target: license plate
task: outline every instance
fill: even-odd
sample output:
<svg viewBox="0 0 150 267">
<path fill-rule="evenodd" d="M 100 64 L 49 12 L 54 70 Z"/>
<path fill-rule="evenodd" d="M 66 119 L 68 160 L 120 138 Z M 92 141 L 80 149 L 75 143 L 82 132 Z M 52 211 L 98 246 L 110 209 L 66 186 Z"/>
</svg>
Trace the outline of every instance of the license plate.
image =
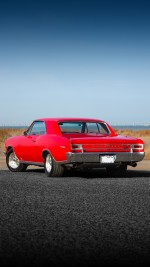
<svg viewBox="0 0 150 267">
<path fill-rule="evenodd" d="M 100 162 L 103 163 L 114 163 L 116 158 L 116 156 L 114 155 L 107 155 L 103 156 L 100 156 Z"/>
</svg>

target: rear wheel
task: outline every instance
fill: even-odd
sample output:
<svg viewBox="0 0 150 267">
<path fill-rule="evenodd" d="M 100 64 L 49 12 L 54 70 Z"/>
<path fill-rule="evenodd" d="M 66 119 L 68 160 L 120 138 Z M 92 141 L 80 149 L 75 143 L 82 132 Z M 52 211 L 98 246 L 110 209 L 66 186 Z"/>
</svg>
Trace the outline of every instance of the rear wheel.
<svg viewBox="0 0 150 267">
<path fill-rule="evenodd" d="M 13 172 L 21 172 L 26 170 L 27 166 L 28 165 L 19 162 L 19 160 L 15 154 L 13 150 L 14 149 L 10 149 L 7 153 L 6 158 L 6 163 L 9 170 Z"/>
<path fill-rule="evenodd" d="M 63 175 L 64 170 L 63 166 L 62 166 L 55 161 L 49 153 L 45 156 L 44 166 L 46 175 L 49 177 L 59 177 Z"/>
<path fill-rule="evenodd" d="M 117 166 L 112 166 L 106 167 L 107 174 L 110 176 L 121 177 L 125 176 L 127 171 L 127 166 L 126 164 L 122 164 Z"/>
</svg>

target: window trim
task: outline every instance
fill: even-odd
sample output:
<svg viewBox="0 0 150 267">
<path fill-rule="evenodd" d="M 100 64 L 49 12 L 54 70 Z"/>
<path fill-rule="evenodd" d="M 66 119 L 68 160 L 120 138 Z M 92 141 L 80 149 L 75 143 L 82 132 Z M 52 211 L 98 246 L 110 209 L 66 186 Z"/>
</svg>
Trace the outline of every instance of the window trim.
<svg viewBox="0 0 150 267">
<path fill-rule="evenodd" d="M 86 128 L 88 131 L 87 123 L 94 123 L 98 126 L 97 127 L 98 132 L 96 133 L 93 132 L 93 134 L 101 134 L 100 130 L 100 126 L 107 132 L 102 134 L 110 135 L 111 133 L 109 128 L 105 122 L 99 122 L 95 121 L 97 122 L 80 121 L 61 121 L 63 122 L 58 122 L 58 125 L 62 134 L 76 134 L 74 133 L 79 134 L 91 134 L 87 131 L 86 133 Z M 82 123 L 82 125 L 81 132 L 63 132 L 60 126 L 62 124 L 66 124 L 64 123 L 68 124 L 66 123 L 70 124 L 69 123 L 71 124 L 76 123 Z M 105 128 L 101 125 L 103 125 L 106 127 L 106 131 Z"/>
<path fill-rule="evenodd" d="M 29 127 L 26 132 L 27 132 L 27 136 L 33 136 L 31 135 L 36 136 L 47 134 L 46 133 L 46 123 L 43 121 L 34 121 Z M 34 125 L 36 124 L 34 123 L 43 123 L 45 127 L 45 129 L 44 133 L 40 134 L 40 133 L 35 134 L 30 132 L 32 131 Z"/>
</svg>

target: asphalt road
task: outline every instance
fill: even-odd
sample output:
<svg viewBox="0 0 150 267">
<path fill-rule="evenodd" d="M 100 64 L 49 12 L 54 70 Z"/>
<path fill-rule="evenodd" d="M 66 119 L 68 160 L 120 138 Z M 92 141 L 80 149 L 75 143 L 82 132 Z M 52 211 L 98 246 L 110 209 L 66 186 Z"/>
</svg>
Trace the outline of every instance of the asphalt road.
<svg viewBox="0 0 150 267">
<path fill-rule="evenodd" d="M 83 172 L 74 172 L 67 176 L 60 178 L 47 178 L 44 173 L 43 169 L 30 169 L 23 173 L 12 173 L 6 170 L 0 171 L 0 266 L 16 265 L 17 266 L 42 266 L 46 265 L 51 266 L 63 265 L 68 266 L 88 266 L 93 265 L 97 266 L 112 265 L 139 265 L 150 264 L 150 171 L 128 171 L 127 177 L 121 178 L 115 178 L 107 177 L 103 170 L 96 170 L 89 173 Z"/>
</svg>

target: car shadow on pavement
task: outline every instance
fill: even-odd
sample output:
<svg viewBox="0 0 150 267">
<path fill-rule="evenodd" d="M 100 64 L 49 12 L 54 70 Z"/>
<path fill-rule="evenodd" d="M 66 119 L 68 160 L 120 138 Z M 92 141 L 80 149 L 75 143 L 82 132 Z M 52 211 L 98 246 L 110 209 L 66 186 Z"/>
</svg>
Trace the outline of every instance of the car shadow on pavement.
<svg viewBox="0 0 150 267">
<path fill-rule="evenodd" d="M 92 179 L 97 178 L 101 179 L 102 178 L 136 178 L 145 177 L 150 178 L 150 171 L 146 170 L 127 170 L 127 171 L 126 175 L 117 177 L 112 175 L 108 175 L 105 169 L 99 168 L 101 169 L 93 169 L 89 170 L 81 169 L 77 169 L 73 170 L 65 171 L 62 178 L 71 178 L 71 177 Z M 36 174 L 40 174 L 40 173 L 46 177 L 45 173 L 44 172 L 44 168 L 37 168 L 33 167 L 32 169 L 31 167 L 24 172 L 23 173 L 33 174 L 34 172 L 34 176 Z M 11 173 L 9 170 L 0 170 L 0 172 L 1 174 Z M 61 177 L 56 177 L 59 178 Z M 15 174 L 14 172 L 13 174 Z"/>
<path fill-rule="evenodd" d="M 116 176 L 114 175 L 109 176 L 106 172 L 107 171 L 103 168 L 99 169 L 83 170 L 82 169 L 80 170 L 78 169 L 67 171 L 64 172 L 63 177 L 69 178 L 70 177 L 75 177 L 80 178 L 78 177 L 87 178 L 116 178 Z M 150 171 L 146 170 L 127 170 L 127 171 L 126 175 L 118 177 L 119 178 L 132 178 L 137 177 L 135 178 L 145 177 L 149 177 L 150 179 Z M 27 169 L 26 172 L 30 173 L 44 173 L 44 168 L 29 168 L 31 169 Z"/>
<path fill-rule="evenodd" d="M 100 170 L 95 169 L 97 170 L 83 171 L 77 171 L 71 172 L 67 175 L 65 176 L 67 177 L 71 176 L 72 177 L 81 177 L 90 179 L 91 178 L 132 178 L 136 177 L 134 178 L 146 177 L 150 178 L 150 171 L 138 170 L 134 171 L 136 170 L 128 170 L 126 174 L 127 175 L 119 176 L 111 175 L 111 176 L 107 174 L 105 169 L 98 169 Z"/>
</svg>

